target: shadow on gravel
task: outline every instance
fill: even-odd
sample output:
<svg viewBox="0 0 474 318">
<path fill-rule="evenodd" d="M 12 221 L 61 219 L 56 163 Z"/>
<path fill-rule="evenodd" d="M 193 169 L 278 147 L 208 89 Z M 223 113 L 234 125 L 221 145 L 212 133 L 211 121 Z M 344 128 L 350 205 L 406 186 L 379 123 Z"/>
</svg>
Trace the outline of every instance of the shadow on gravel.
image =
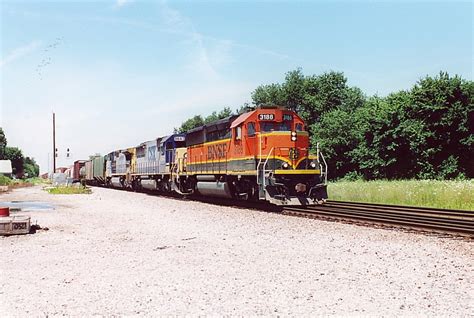
<svg viewBox="0 0 474 318">
<path fill-rule="evenodd" d="M 276 213 L 280 213 L 284 210 L 282 206 L 278 206 L 265 202 L 258 202 L 229 199 L 221 198 L 203 197 L 195 195 L 184 196 L 177 194 L 169 194 L 159 193 L 155 191 L 149 190 L 135 191 L 126 189 L 112 188 L 102 187 L 104 188 L 119 191 L 123 191 L 143 193 L 151 196 L 160 197 L 171 199 L 178 201 L 192 202 L 195 201 L 203 203 L 236 208 L 244 209 L 248 209 Z"/>
<path fill-rule="evenodd" d="M 42 228 L 40 225 L 36 224 L 32 225 L 31 225 L 29 234 L 34 234 L 38 231 L 42 230 L 43 231 L 49 231 L 49 228 L 47 227 Z"/>
</svg>

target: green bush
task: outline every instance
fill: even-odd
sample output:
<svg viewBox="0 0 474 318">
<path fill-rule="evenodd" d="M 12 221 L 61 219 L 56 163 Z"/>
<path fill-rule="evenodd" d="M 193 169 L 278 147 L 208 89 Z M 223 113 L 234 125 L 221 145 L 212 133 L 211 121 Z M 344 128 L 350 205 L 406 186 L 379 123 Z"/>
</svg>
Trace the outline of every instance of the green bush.
<svg viewBox="0 0 474 318">
<path fill-rule="evenodd" d="M 11 184 L 11 179 L 3 175 L 0 175 L 0 186 L 5 186 L 5 185 L 7 186 Z"/>
</svg>

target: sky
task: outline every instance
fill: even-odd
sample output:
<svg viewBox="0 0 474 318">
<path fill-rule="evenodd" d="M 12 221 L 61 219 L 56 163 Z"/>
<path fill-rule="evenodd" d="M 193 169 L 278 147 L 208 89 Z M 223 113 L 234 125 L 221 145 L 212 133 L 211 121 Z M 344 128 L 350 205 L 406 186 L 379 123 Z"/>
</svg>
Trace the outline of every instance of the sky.
<svg viewBox="0 0 474 318">
<path fill-rule="evenodd" d="M 361 88 L 365 94 L 383 96 L 391 92 L 411 88 L 419 78 L 445 71 L 472 81 L 473 69 L 473 4 L 469 1 L 226 1 L 140 1 L 122 0 L 100 1 L 0 1 L 1 33 L 0 86 L 0 126 L 4 129 L 9 145 L 20 147 L 25 155 L 36 158 L 43 173 L 52 165 L 52 111 L 56 113 L 57 166 L 65 166 L 96 153 L 104 154 L 168 134 L 183 121 L 195 114 L 207 115 L 226 106 L 236 109 L 247 102 L 251 104 L 251 92 L 259 85 L 284 81 L 285 72 L 301 67 L 305 75 L 320 74 L 331 70 L 344 72 L 349 84 Z M 66 156 L 66 148 L 70 148 L 70 158 Z"/>
</svg>

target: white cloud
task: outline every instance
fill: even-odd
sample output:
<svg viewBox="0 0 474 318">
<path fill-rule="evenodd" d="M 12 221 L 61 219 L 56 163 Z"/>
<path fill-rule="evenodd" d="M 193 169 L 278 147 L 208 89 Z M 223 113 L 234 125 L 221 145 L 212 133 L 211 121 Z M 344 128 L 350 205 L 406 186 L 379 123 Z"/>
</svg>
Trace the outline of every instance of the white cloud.
<svg viewBox="0 0 474 318">
<path fill-rule="evenodd" d="M 217 66 L 213 61 L 221 61 L 225 60 L 225 57 L 220 55 L 225 54 L 225 52 L 221 50 L 215 50 L 213 58 L 210 57 L 210 48 L 205 41 L 206 37 L 196 30 L 191 20 L 182 14 L 177 10 L 170 7 L 164 1 L 160 5 L 160 13 L 164 23 L 170 32 L 182 35 L 187 37 L 187 42 L 193 47 L 190 51 L 190 61 L 187 68 L 200 74 L 206 78 L 210 78 L 214 79 L 219 77 Z M 217 43 L 216 47 L 224 45 L 229 41 L 225 41 L 214 39 Z"/>
<path fill-rule="evenodd" d="M 134 1 L 132 0 L 116 0 L 116 4 L 115 2 L 116 7 L 123 7 L 123 6 L 132 2 Z"/>
<path fill-rule="evenodd" d="M 34 51 L 41 45 L 40 41 L 35 40 L 26 45 L 13 49 L 7 56 L 3 57 L 2 58 L 0 62 L 0 67 L 3 67 L 28 54 Z"/>
</svg>

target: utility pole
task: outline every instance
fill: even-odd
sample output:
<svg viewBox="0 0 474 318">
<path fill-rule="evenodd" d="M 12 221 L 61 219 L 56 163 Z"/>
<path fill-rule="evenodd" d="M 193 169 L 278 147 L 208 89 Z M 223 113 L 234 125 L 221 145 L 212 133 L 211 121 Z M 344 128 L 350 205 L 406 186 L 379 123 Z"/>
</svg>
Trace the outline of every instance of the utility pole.
<svg viewBox="0 0 474 318">
<path fill-rule="evenodd" d="M 55 113 L 53 112 L 53 146 L 53 172 L 52 172 L 54 175 L 56 168 L 56 156 L 57 152 L 56 149 L 55 132 Z"/>
</svg>

